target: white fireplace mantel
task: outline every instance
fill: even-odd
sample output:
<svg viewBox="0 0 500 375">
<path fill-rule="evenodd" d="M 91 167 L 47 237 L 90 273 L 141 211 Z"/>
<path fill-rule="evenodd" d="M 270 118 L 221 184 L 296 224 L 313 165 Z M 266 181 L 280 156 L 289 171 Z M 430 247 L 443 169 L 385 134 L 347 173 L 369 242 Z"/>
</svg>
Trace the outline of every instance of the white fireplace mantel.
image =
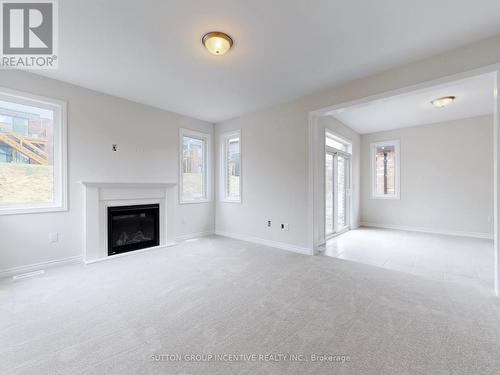
<svg viewBox="0 0 500 375">
<path fill-rule="evenodd" d="M 160 248 L 175 244 L 175 227 L 176 183 L 114 182 L 81 181 L 84 188 L 84 200 L 83 205 L 84 209 L 83 248 L 83 256 L 86 263 L 90 263 L 119 256 L 108 257 L 107 240 L 107 207 L 124 205 L 159 204 L 160 208 Z"/>
</svg>

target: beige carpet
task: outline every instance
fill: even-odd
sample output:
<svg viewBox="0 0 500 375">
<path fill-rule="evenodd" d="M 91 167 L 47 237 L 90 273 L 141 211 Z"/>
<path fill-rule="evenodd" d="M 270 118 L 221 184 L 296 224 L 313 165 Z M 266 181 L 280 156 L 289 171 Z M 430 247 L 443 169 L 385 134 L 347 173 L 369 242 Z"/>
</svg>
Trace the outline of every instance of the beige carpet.
<svg viewBox="0 0 500 375">
<path fill-rule="evenodd" d="M 219 237 L 210 237 L 166 249 L 157 250 L 87 266 L 79 265 L 49 269 L 44 276 L 16 281 L 4 280 L 0 282 L 0 374 L 333 374 L 498 374 L 500 367 L 500 300 L 487 293 L 475 289 L 328 257 L 311 257 Z M 327 362 L 313 361 L 320 354 L 330 355 Z M 215 360 L 208 354 L 226 356 Z"/>
</svg>

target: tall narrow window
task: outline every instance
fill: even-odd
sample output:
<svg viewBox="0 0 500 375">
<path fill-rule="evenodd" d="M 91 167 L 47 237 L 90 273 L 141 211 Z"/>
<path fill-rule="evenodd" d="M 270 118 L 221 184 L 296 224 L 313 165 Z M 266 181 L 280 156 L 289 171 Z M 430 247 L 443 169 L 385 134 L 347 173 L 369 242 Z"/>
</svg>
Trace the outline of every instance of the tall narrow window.
<svg viewBox="0 0 500 375">
<path fill-rule="evenodd" d="M 396 141 L 390 141 L 374 143 L 371 144 L 372 187 L 372 198 L 386 198 L 399 199 L 400 195 L 399 186 L 399 168 L 399 141 L 395 140 Z"/>
<path fill-rule="evenodd" d="M 230 202 L 241 202 L 241 142 L 240 131 L 223 134 L 221 138 L 222 147 L 221 151 L 222 157 L 222 161 L 221 165 L 223 186 L 222 187 L 222 200 Z"/>
<path fill-rule="evenodd" d="M 205 202 L 209 200 L 209 195 L 208 188 L 209 184 L 208 179 L 208 153 L 210 136 L 207 134 L 181 129 L 180 146 L 181 152 L 180 159 L 181 163 L 180 168 L 181 173 L 180 180 L 180 203 L 190 203 Z"/>
<path fill-rule="evenodd" d="M 0 214 L 7 214 L 56 211 L 66 209 L 65 156 L 65 103 L 54 100 L 43 98 L 4 89 L 0 89 Z"/>
</svg>

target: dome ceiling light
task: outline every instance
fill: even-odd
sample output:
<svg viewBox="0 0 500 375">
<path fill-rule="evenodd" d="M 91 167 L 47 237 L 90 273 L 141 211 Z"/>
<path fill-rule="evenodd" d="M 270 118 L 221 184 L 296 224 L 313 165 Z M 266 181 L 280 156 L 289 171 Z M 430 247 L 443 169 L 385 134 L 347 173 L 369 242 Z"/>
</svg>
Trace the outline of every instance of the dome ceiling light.
<svg viewBox="0 0 500 375">
<path fill-rule="evenodd" d="M 442 108 L 452 103 L 457 98 L 454 96 L 445 96 L 447 97 L 443 97 L 432 100 L 431 103 L 434 106 L 438 108 Z"/>
<path fill-rule="evenodd" d="M 222 55 L 226 53 L 232 46 L 233 42 L 232 38 L 228 35 L 222 32 L 214 31 L 215 32 L 210 32 L 204 35 L 202 39 L 202 42 L 209 52 L 215 55 Z"/>
</svg>

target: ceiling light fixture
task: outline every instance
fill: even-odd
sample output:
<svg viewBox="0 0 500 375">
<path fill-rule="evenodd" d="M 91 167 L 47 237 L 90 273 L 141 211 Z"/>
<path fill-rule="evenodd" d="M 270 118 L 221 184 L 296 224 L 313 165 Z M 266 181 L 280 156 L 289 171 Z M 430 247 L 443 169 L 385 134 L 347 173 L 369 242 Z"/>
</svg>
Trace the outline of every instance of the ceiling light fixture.
<svg viewBox="0 0 500 375">
<path fill-rule="evenodd" d="M 204 35 L 202 39 L 202 42 L 209 52 L 215 55 L 222 55 L 226 53 L 233 45 L 233 41 L 231 37 L 225 33 L 219 32 L 213 31 L 215 32 L 210 32 Z"/>
<path fill-rule="evenodd" d="M 452 103 L 456 98 L 455 96 L 448 96 L 439 98 L 436 99 L 431 101 L 431 104 L 436 107 L 439 108 L 445 107 L 446 106 Z"/>
</svg>

